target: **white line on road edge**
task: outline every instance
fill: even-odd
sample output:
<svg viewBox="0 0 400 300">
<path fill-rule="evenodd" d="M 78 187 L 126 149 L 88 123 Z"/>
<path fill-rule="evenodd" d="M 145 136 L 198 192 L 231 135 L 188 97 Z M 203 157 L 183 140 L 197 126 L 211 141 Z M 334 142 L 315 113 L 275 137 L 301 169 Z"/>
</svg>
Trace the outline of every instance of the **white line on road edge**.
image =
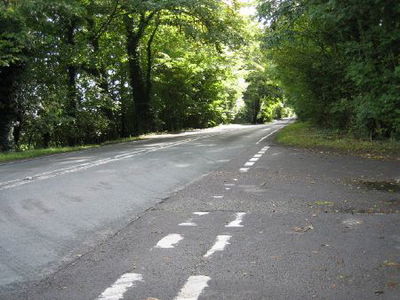
<svg viewBox="0 0 400 300">
<path fill-rule="evenodd" d="M 244 215 L 246 215 L 246 213 L 242 212 L 238 212 L 240 213 L 236 213 L 236 217 L 234 221 L 230 222 L 230 223 L 224 227 L 230 228 L 229 227 L 233 228 L 231 227 L 243 227 L 243 225 L 241 225 L 241 223 L 243 219 Z"/>
<path fill-rule="evenodd" d="M 178 243 L 184 238 L 179 234 L 170 234 L 168 235 L 159 241 L 155 247 L 156 248 L 164 248 L 162 249 L 169 248 L 173 248 L 176 246 L 174 245 Z"/>
<path fill-rule="evenodd" d="M 252 162 L 256 162 L 260 159 L 256 157 L 251 158 L 249 161 Z"/>
<path fill-rule="evenodd" d="M 279 130 L 281 128 L 279 128 L 275 130 L 270 133 L 262 138 L 258 141 L 257 142 L 256 144 L 259 144 L 264 140 Z"/>
<path fill-rule="evenodd" d="M 228 245 L 229 245 L 229 241 L 232 236 L 228 235 L 218 235 L 215 243 L 212 247 L 203 257 L 205 258 L 209 257 L 217 251 L 223 251 L 227 244 Z"/>
<path fill-rule="evenodd" d="M 123 275 L 113 284 L 113 285 L 105 290 L 97 299 L 98 300 L 117 300 L 122 299 L 126 291 L 133 286 L 134 286 L 134 282 L 141 281 L 143 281 L 143 278 L 141 274 L 131 273 L 127 273 Z"/>
<path fill-rule="evenodd" d="M 256 163 L 254 162 L 248 161 L 250 162 L 247 162 L 243 165 L 246 167 L 250 167 L 254 165 Z"/>
<path fill-rule="evenodd" d="M 18 179 L 6 182 L 0 182 L 0 191 L 13 188 L 41 180 L 44 180 L 67 174 L 89 169 L 95 167 L 101 166 L 110 163 L 115 162 L 133 157 L 143 153 L 148 153 L 169 148 L 180 145 L 214 136 L 215 135 L 208 135 L 204 136 L 195 138 L 190 138 L 177 142 L 161 144 L 161 147 L 152 147 L 145 150 L 134 151 L 126 154 L 113 156 L 108 158 L 101 159 L 65 168 L 62 168 L 47 172 L 36 174 L 34 174 L 28 178 Z"/>
<path fill-rule="evenodd" d="M 254 158 L 261 158 L 262 156 L 262 154 L 256 154 L 255 153 Z"/>
<path fill-rule="evenodd" d="M 242 173 L 248 172 L 249 170 L 249 168 L 241 168 L 238 170 Z"/>
<path fill-rule="evenodd" d="M 201 275 L 199 276 L 190 276 L 178 295 L 174 300 L 197 300 L 205 288 L 208 287 L 208 282 L 211 278 L 207 276 L 203 276 Z"/>
<path fill-rule="evenodd" d="M 193 212 L 194 215 L 203 216 L 203 215 L 207 215 L 210 213 L 208 212 Z"/>
</svg>

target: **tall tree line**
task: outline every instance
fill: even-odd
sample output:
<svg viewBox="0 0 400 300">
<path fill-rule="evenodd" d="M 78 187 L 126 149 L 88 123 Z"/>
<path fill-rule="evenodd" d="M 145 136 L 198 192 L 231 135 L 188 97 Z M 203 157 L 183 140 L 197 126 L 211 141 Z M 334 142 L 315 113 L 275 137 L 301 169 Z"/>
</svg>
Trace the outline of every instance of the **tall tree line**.
<svg viewBox="0 0 400 300">
<path fill-rule="evenodd" d="M 238 96 L 235 87 L 234 60 L 228 53 L 237 49 L 244 43 L 243 32 L 245 22 L 238 12 L 239 4 L 235 1 L 201 0 L 0 0 L 0 151 L 15 149 L 96 143 L 111 139 L 136 135 L 155 130 L 176 130 L 188 127 L 204 127 L 230 121 L 234 117 L 230 113 Z"/>
<path fill-rule="evenodd" d="M 400 140 L 400 2 L 395 0 L 260 0 L 258 10 L 265 24 L 265 31 L 263 35 L 263 49 L 275 68 L 274 74 L 285 95 L 294 107 L 298 116 L 302 119 L 310 120 L 319 125 L 349 131 L 356 135 L 373 139 L 391 138 Z"/>
</svg>

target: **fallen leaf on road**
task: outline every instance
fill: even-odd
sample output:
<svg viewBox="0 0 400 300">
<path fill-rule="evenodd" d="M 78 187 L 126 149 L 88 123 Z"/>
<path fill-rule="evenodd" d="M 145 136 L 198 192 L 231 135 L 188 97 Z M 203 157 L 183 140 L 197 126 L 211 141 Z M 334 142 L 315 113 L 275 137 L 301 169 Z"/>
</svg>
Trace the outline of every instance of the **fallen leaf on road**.
<svg viewBox="0 0 400 300">
<path fill-rule="evenodd" d="M 383 262 L 383 266 L 390 267 L 400 267 L 400 263 L 392 261 L 386 260 Z"/>
<path fill-rule="evenodd" d="M 395 288 L 400 284 L 397 282 L 389 282 L 386 284 L 388 288 Z"/>
<path fill-rule="evenodd" d="M 313 225 L 312 224 L 302 227 L 293 227 L 293 230 L 296 232 L 306 232 L 314 229 Z"/>
</svg>

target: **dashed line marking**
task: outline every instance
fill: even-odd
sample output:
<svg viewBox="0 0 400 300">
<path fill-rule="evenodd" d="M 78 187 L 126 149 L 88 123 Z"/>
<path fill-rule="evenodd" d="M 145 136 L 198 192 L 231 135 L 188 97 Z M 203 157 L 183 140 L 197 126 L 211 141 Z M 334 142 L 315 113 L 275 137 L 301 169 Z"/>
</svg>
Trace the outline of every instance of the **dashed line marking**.
<svg viewBox="0 0 400 300">
<path fill-rule="evenodd" d="M 203 216 L 203 215 L 207 215 L 210 213 L 208 212 L 193 212 L 194 215 Z"/>
<path fill-rule="evenodd" d="M 236 216 L 235 220 L 231 222 L 227 225 L 224 227 L 231 228 L 238 227 L 242 227 L 244 226 L 240 223 L 243 221 L 243 217 L 247 214 L 243 212 L 240 212 L 235 214 Z"/>
<path fill-rule="evenodd" d="M 225 191 L 226 189 L 227 191 L 232 189 L 228 187 L 225 187 Z"/>
<path fill-rule="evenodd" d="M 263 137 L 258 141 L 257 140 L 256 144 L 259 144 L 264 140 L 279 130 L 281 128 L 279 128 L 273 131 L 267 135 Z"/>
<path fill-rule="evenodd" d="M 179 234 L 169 234 L 160 240 L 155 247 L 156 248 L 164 248 L 162 249 L 174 248 L 176 244 L 180 242 L 183 238 L 184 237 Z"/>
<path fill-rule="evenodd" d="M 256 162 L 260 159 L 256 157 L 251 158 L 249 161 L 252 162 Z"/>
<path fill-rule="evenodd" d="M 216 252 L 219 251 L 223 251 L 226 246 L 229 245 L 229 241 L 232 236 L 228 235 L 218 235 L 215 243 L 212 247 L 203 257 L 206 258 L 210 257 L 212 255 Z"/>
<path fill-rule="evenodd" d="M 208 287 L 208 281 L 212 279 L 208 276 L 204 276 L 201 275 L 197 276 L 190 276 L 187 281 L 183 287 L 180 291 L 178 295 L 174 300 L 197 300 L 205 288 Z"/>
<path fill-rule="evenodd" d="M 188 221 L 178 224 L 178 226 L 182 226 L 193 227 L 197 226 L 197 224 L 191 221 L 193 220 L 189 219 Z"/>
<path fill-rule="evenodd" d="M 262 154 L 256 154 L 255 153 L 254 158 L 261 158 L 262 156 Z"/>
<path fill-rule="evenodd" d="M 224 186 L 228 187 L 232 187 L 236 185 L 232 183 L 225 183 Z"/>
<path fill-rule="evenodd" d="M 214 195 L 213 198 L 216 199 L 221 199 L 225 197 L 222 195 Z"/>
<path fill-rule="evenodd" d="M 242 173 L 245 173 L 249 171 L 249 168 L 241 168 L 238 170 Z"/>
<path fill-rule="evenodd" d="M 97 299 L 98 300 L 117 300 L 122 299 L 126 291 L 130 288 L 134 286 L 134 283 L 139 281 L 143 281 L 143 278 L 141 274 L 133 273 L 127 273 L 123 275 L 113 284 L 113 285 L 105 290 Z"/>
<path fill-rule="evenodd" d="M 244 166 L 246 167 L 250 167 L 254 165 L 256 163 L 254 162 L 249 161 L 245 163 Z"/>
</svg>

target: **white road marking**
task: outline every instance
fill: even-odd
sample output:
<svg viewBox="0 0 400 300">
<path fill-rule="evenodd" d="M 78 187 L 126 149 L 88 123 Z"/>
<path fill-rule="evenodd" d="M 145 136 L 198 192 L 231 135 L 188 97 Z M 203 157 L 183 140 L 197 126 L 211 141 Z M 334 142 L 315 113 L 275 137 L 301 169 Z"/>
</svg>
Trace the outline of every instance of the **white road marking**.
<svg viewBox="0 0 400 300">
<path fill-rule="evenodd" d="M 164 248 L 162 249 L 170 248 L 174 248 L 176 244 L 180 242 L 183 238 L 180 234 L 169 234 L 159 241 L 155 247 L 156 248 Z"/>
<path fill-rule="evenodd" d="M 256 157 L 251 158 L 249 161 L 252 162 L 256 162 L 260 159 Z"/>
<path fill-rule="evenodd" d="M 143 278 L 141 274 L 133 273 L 127 273 L 123 275 L 113 284 L 113 285 L 105 290 L 97 299 L 98 300 L 118 300 L 122 299 L 126 291 L 133 286 L 135 282 L 139 281 L 143 281 Z"/>
<path fill-rule="evenodd" d="M 210 213 L 208 212 L 195 212 L 192 214 L 200 216 L 207 215 Z"/>
<path fill-rule="evenodd" d="M 203 257 L 205 258 L 209 257 L 218 251 L 223 251 L 227 244 L 228 245 L 229 245 L 229 241 L 232 236 L 228 235 L 218 235 L 215 243 L 212 247 Z"/>
<path fill-rule="evenodd" d="M 193 220 L 190 219 L 185 222 L 178 224 L 178 226 L 189 226 L 193 227 L 197 226 L 197 224 L 191 221 Z"/>
<path fill-rule="evenodd" d="M 257 158 L 261 158 L 262 156 L 262 154 L 255 154 L 254 157 Z"/>
<path fill-rule="evenodd" d="M 216 199 L 221 199 L 225 196 L 221 195 L 214 195 L 213 198 Z"/>
<path fill-rule="evenodd" d="M 270 149 L 270 148 L 271 147 L 267 146 L 261 149 L 264 151 L 266 151 Z"/>
<path fill-rule="evenodd" d="M 208 282 L 211 278 L 207 276 L 204 276 L 201 275 L 197 276 L 190 276 L 187 281 L 183 287 L 180 291 L 178 295 L 174 300 L 197 300 L 205 288 L 208 287 Z"/>
<path fill-rule="evenodd" d="M 226 186 L 225 190 L 231 190 L 231 188 L 227 187 Z"/>
<path fill-rule="evenodd" d="M 256 163 L 254 162 L 249 161 L 245 163 L 244 166 L 246 167 L 250 167 L 254 165 Z"/>
<path fill-rule="evenodd" d="M 44 180 L 67 174 L 89 169 L 95 167 L 101 166 L 110 163 L 126 159 L 131 158 L 140 154 L 144 153 L 148 153 L 169 148 L 194 141 L 211 137 L 215 135 L 208 135 L 195 138 L 189 138 L 178 142 L 160 143 L 160 146 L 155 147 L 152 145 L 147 149 L 142 149 L 117 155 L 107 158 L 96 160 L 89 162 L 65 168 L 56 169 L 52 171 L 35 174 L 29 177 L 29 180 L 25 179 L 18 179 L 5 182 L 0 182 L 0 191 L 13 188 L 41 180 Z"/>
<path fill-rule="evenodd" d="M 238 179 L 236 178 L 232 179 L 235 181 L 238 181 Z"/>
<path fill-rule="evenodd" d="M 264 140 L 279 130 L 281 128 L 279 128 L 275 130 L 270 133 L 259 140 L 256 144 L 259 144 Z"/>
<path fill-rule="evenodd" d="M 238 170 L 242 173 L 248 172 L 249 170 L 249 168 L 241 168 Z"/>
<path fill-rule="evenodd" d="M 241 223 L 243 220 L 244 215 L 246 215 L 246 213 L 242 212 L 238 212 L 240 213 L 236 213 L 236 217 L 234 221 L 231 222 L 227 225 L 224 227 L 243 227 L 243 225 L 241 225 Z"/>
<path fill-rule="evenodd" d="M 224 186 L 231 187 L 235 186 L 235 184 L 231 183 L 225 183 Z"/>
</svg>

